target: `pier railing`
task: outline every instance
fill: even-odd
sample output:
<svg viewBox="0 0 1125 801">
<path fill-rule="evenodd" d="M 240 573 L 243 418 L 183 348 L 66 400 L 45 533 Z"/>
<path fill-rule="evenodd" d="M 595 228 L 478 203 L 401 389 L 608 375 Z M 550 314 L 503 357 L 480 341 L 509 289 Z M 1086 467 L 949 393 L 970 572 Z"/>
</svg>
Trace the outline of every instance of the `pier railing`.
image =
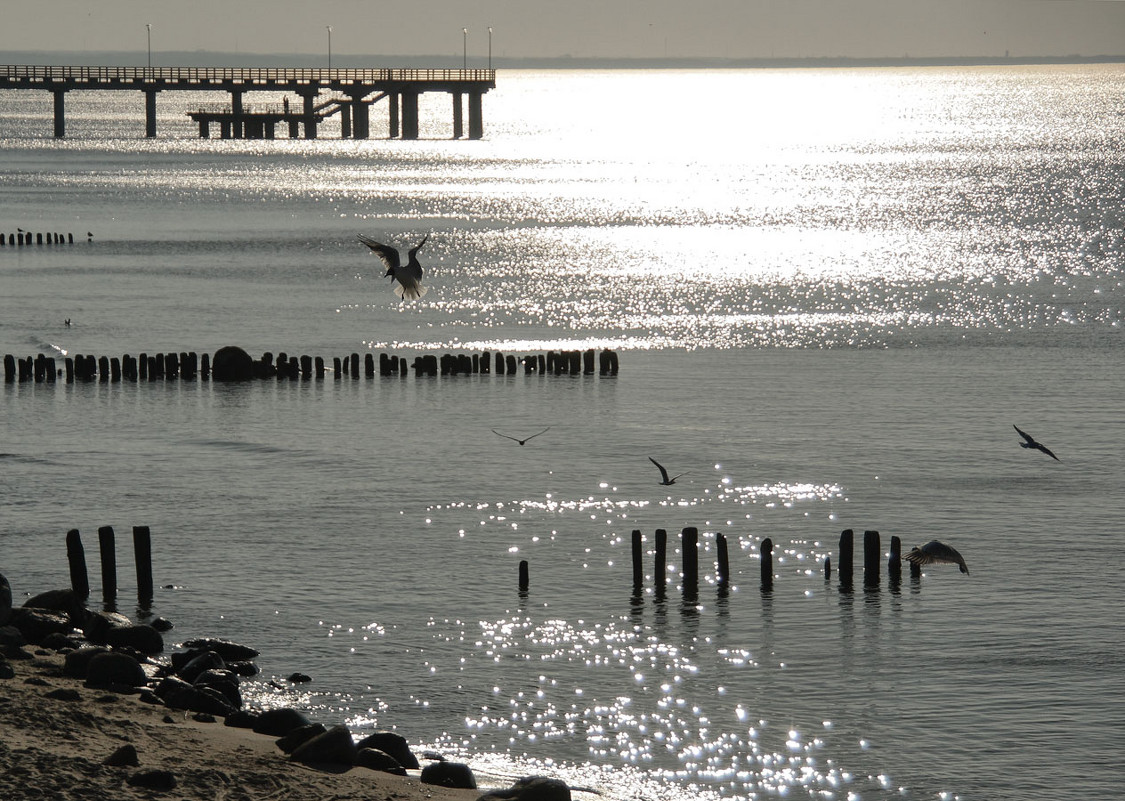
<svg viewBox="0 0 1125 801">
<path fill-rule="evenodd" d="M 181 67 L 77 66 L 19 65 L 0 65 L 0 82 L 42 83 L 59 82 L 108 82 L 233 83 L 256 84 L 297 83 L 354 83 L 365 84 L 381 82 L 495 82 L 496 70 L 490 69 L 361 68 Z"/>
</svg>

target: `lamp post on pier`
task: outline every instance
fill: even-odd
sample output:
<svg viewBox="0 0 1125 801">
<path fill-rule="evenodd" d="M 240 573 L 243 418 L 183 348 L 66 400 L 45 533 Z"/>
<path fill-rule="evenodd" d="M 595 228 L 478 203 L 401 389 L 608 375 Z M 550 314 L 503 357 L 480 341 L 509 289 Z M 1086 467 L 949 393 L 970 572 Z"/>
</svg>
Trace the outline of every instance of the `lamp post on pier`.
<svg viewBox="0 0 1125 801">
<path fill-rule="evenodd" d="M 150 23 L 146 23 L 147 43 L 148 58 L 147 59 L 147 65 L 150 70 L 152 65 L 151 52 L 151 32 L 152 26 Z"/>
<path fill-rule="evenodd" d="M 332 69 L 332 49 L 331 40 L 332 28 L 330 24 L 326 26 L 327 33 L 328 55 L 328 69 Z"/>
<path fill-rule="evenodd" d="M 463 70 L 467 68 L 467 27 L 463 27 Z"/>
<path fill-rule="evenodd" d="M 491 70 L 492 68 L 492 37 L 493 29 L 490 25 L 487 29 L 488 33 L 488 69 Z"/>
</svg>

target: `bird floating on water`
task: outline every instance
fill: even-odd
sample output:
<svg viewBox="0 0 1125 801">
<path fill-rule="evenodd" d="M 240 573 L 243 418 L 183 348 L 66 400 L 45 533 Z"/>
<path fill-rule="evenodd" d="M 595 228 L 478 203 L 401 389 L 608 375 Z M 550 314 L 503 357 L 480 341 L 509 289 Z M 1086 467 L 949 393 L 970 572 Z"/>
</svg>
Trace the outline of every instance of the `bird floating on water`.
<svg viewBox="0 0 1125 801">
<path fill-rule="evenodd" d="M 1015 429 L 1023 439 L 1024 441 L 1019 443 L 1022 448 L 1039 450 L 1057 461 L 1061 461 L 1051 450 L 1036 440 L 1030 435 L 1013 425 Z"/>
<path fill-rule="evenodd" d="M 521 446 L 522 446 L 528 441 L 544 433 L 550 429 L 550 425 L 540 431 L 522 439 L 504 434 L 494 429 L 491 429 L 493 433 L 516 442 Z"/>
<path fill-rule="evenodd" d="M 409 250 L 407 264 L 403 265 L 398 249 L 380 243 L 360 233 L 357 238 L 377 255 L 387 269 L 384 277 L 392 277 L 397 284 L 393 291 L 403 300 L 409 299 L 416 300 L 424 296 L 428 288 L 422 285 L 423 269 L 417 258 L 417 254 L 429 238 L 427 234 L 414 248 Z"/>
<path fill-rule="evenodd" d="M 675 476 L 669 477 L 669 473 L 661 464 L 651 457 L 648 457 L 651 462 L 659 469 L 661 476 L 661 486 L 669 486 L 674 484 L 677 479 L 687 473 L 680 473 Z"/>
<path fill-rule="evenodd" d="M 956 549 L 936 540 L 927 543 L 920 548 L 916 546 L 904 558 L 911 563 L 920 567 L 924 565 L 940 563 L 958 564 L 961 572 L 968 575 L 969 571 L 963 558 Z"/>
</svg>

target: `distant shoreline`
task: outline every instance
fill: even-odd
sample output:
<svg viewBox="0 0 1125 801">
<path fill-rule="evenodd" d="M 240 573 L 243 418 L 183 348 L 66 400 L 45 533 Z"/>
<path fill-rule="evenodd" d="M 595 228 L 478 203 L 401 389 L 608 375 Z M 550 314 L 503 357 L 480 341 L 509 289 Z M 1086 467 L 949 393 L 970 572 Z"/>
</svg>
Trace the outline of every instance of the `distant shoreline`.
<svg viewBox="0 0 1125 801">
<path fill-rule="evenodd" d="M 732 59 L 724 58 L 626 58 L 560 57 L 523 58 L 493 57 L 490 61 L 475 54 L 464 61 L 462 55 L 424 55 L 402 56 L 333 54 L 333 68 L 434 68 L 457 69 L 466 64 L 471 70 L 487 67 L 498 69 L 621 69 L 799 69 L 822 68 L 938 67 L 1068 65 L 1125 63 L 1125 55 L 1069 56 L 960 56 L 855 58 L 845 57 Z M 325 56 L 318 54 L 272 54 L 202 51 L 162 51 L 152 56 L 153 67 L 182 66 L 213 67 L 326 67 Z M 136 51 L 0 51 L 0 62 L 8 64 L 91 66 L 147 66 L 147 53 Z"/>
</svg>

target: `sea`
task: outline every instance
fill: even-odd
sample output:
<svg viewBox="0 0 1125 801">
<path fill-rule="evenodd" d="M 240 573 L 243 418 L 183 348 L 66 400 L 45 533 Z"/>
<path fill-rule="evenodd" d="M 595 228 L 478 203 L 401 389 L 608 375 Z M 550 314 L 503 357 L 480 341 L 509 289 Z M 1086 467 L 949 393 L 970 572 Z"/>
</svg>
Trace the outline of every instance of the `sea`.
<svg viewBox="0 0 1125 801">
<path fill-rule="evenodd" d="M 1125 795 L 1125 630 L 1122 541 L 1125 531 L 1125 68 L 1122 64 L 721 70 L 501 70 L 483 102 L 484 139 L 453 139 L 449 95 L 422 96 L 419 140 L 389 139 L 385 103 L 372 106 L 371 140 L 342 139 L 336 117 L 313 139 L 202 139 L 187 113 L 217 97 L 167 91 L 157 97 L 158 136 L 146 139 L 140 92 L 68 92 L 66 138 L 54 139 L 50 92 L 0 92 L 0 231 L 74 233 L 74 243 L 0 248 L 0 354 L 55 357 L 242 349 L 326 358 L 323 380 L 2 383 L 0 387 L 0 567 L 16 599 L 69 584 L 65 533 L 78 528 L 85 543 L 95 607 L 174 622 L 167 648 L 194 637 L 221 637 L 259 648 L 260 675 L 243 683 L 250 706 L 294 706 L 324 724 L 399 731 L 416 749 L 470 764 L 482 786 L 505 786 L 524 774 L 563 778 L 581 799 L 684 801 L 688 799 L 1110 799 Z M 617 352 L 619 373 L 361 377 L 332 373 L 333 357 L 592 350 Z M 863 585 L 863 532 L 879 531 L 881 555 L 939 540 L 960 552 L 970 572 L 942 563 Z M 359 233 L 405 251 L 421 242 L 427 295 L 403 303 Z M 156 598 L 138 604 L 131 530 L 150 526 Z M 115 529 L 118 595 L 102 601 L 97 531 Z M 683 592 L 682 529 L 698 529 L 699 592 Z M 856 531 L 855 584 L 839 582 L 841 532 Z M 642 535 L 644 586 L 633 591 L 632 532 Z M 656 530 L 668 532 L 666 572 L 654 577 Z M 718 582 L 719 535 L 729 544 L 730 581 Z M 772 543 L 772 584 L 761 583 L 764 540 Z M 1022 448 L 1017 425 L 1056 454 Z M 281 97 L 251 92 L 246 103 L 278 104 Z M 651 458 L 680 478 L 664 486 Z"/>
</svg>

